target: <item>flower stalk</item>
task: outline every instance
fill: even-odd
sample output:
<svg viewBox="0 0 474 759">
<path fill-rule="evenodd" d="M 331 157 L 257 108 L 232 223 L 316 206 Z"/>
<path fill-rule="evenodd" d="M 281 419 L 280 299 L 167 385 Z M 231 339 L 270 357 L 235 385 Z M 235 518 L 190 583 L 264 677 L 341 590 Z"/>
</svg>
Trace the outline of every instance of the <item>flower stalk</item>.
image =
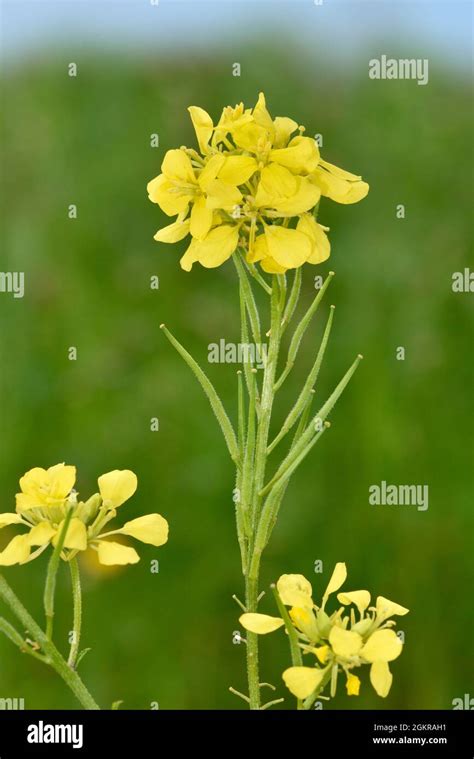
<svg viewBox="0 0 474 759">
<path fill-rule="evenodd" d="M 77 672 L 71 668 L 62 656 L 46 632 L 42 630 L 17 597 L 3 576 L 0 574 L 0 597 L 10 608 L 13 613 L 33 638 L 34 645 L 38 647 L 36 658 L 40 658 L 45 663 L 52 667 L 67 685 L 85 709 L 90 710 L 99 710 L 100 708 L 91 695 Z M 23 651 L 29 650 L 27 642 L 16 636 L 14 641 L 11 635 L 7 636 Z M 6 632 L 5 626 L 1 625 L 0 630 Z M 21 640 L 24 646 L 19 645 Z"/>
</svg>

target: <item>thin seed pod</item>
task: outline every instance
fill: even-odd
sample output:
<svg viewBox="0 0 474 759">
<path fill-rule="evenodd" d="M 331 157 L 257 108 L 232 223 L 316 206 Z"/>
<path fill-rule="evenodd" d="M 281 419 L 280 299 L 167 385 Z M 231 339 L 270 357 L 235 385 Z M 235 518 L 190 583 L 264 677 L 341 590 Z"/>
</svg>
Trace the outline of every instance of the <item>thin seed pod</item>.
<svg viewBox="0 0 474 759">
<path fill-rule="evenodd" d="M 265 547 L 269 541 L 277 520 L 280 507 L 289 484 L 289 480 L 287 480 L 284 485 L 279 491 L 279 495 L 274 504 L 272 514 L 269 520 L 264 540 Z M 293 438 L 292 444 L 294 445 L 303 433 L 306 428 L 308 421 L 314 396 L 314 390 L 312 390 L 305 409 L 301 415 L 298 425 Z"/>
<path fill-rule="evenodd" d="M 294 425 L 306 407 L 308 399 L 310 398 L 311 392 L 317 380 L 328 342 L 331 330 L 335 306 L 330 306 L 330 312 L 319 350 L 312 368 L 305 383 L 295 404 L 289 413 L 280 431 L 268 448 L 267 452 L 269 455 L 282 439 Z"/>
<path fill-rule="evenodd" d="M 315 391 L 311 390 L 307 403 L 306 407 L 301 415 L 293 438 L 292 445 L 299 439 L 305 430 L 307 425 L 311 410 L 312 403 L 314 398 Z"/>
<path fill-rule="evenodd" d="M 285 307 L 287 287 L 286 275 L 284 274 L 277 275 L 280 291 L 280 311 L 283 312 Z"/>
<path fill-rule="evenodd" d="M 249 338 L 247 318 L 247 313 L 242 285 L 239 281 L 240 308 L 241 326 L 241 343 L 246 346 L 249 342 Z M 252 381 L 252 377 L 251 373 L 252 367 L 251 351 L 246 351 L 244 356 L 243 367 L 248 392 L 250 392 L 250 386 Z"/>
<path fill-rule="evenodd" d="M 255 407 L 256 377 L 257 370 L 253 368 L 249 393 L 249 399 L 247 429 L 247 435 L 243 460 L 242 478 L 243 484 L 241 492 L 241 502 L 243 515 L 248 537 L 251 535 L 251 527 L 252 517 L 251 510 L 253 483 L 252 472 L 254 467 L 256 429 L 256 411 Z"/>
<path fill-rule="evenodd" d="M 243 459 L 243 453 L 245 437 L 245 405 L 242 374 L 242 370 L 237 370 L 238 392 L 238 445 L 241 459 Z"/>
<path fill-rule="evenodd" d="M 275 392 L 280 388 L 293 367 L 302 339 L 311 320 L 317 310 L 326 290 L 335 274 L 331 271 L 309 307 L 298 324 L 296 328 L 290 343 L 286 365 L 280 377 L 275 384 Z"/>
<path fill-rule="evenodd" d="M 169 331 L 163 323 L 160 327 L 163 331 L 168 339 L 189 366 L 193 372 L 207 396 L 223 434 L 232 460 L 239 466 L 240 462 L 237 440 L 232 425 L 221 401 L 212 383 L 196 361 L 189 353 Z"/>
<path fill-rule="evenodd" d="M 285 310 L 282 322 L 282 332 L 290 322 L 295 310 L 299 297 L 301 288 L 302 276 L 302 267 L 298 267 L 295 271 L 292 286 Z"/>
<path fill-rule="evenodd" d="M 246 532 L 246 528 L 244 520 L 241 499 L 241 489 L 242 475 L 240 470 L 237 470 L 236 476 L 235 487 L 240 497 L 235 502 L 236 523 L 238 540 L 241 558 L 242 573 L 245 577 L 247 569 L 247 541 L 245 536 Z"/>
<path fill-rule="evenodd" d="M 294 444 L 272 479 L 262 492 L 268 492 L 268 486 L 273 484 L 277 481 L 299 456 L 302 450 L 311 442 L 317 422 L 320 424 L 324 422 L 347 385 L 359 365 L 362 356 L 359 354 L 347 372 L 338 384 L 333 392 L 313 419 L 313 424 L 309 425 L 302 435 Z"/>
<path fill-rule="evenodd" d="M 322 427 L 317 434 L 313 436 L 307 444 L 299 451 L 297 455 L 293 457 L 292 461 L 285 466 L 281 471 L 279 470 L 261 492 L 261 496 L 264 496 L 278 483 L 282 484 L 289 479 L 298 466 L 304 459 L 319 439 L 330 426 L 329 422 L 325 421 Z"/>
<path fill-rule="evenodd" d="M 253 337 L 254 341 L 257 345 L 261 345 L 261 332 L 259 315 L 254 296 L 245 268 L 242 263 L 240 256 L 238 254 L 233 256 L 234 263 L 237 270 L 244 297 L 246 308 L 248 313 Z"/>
</svg>

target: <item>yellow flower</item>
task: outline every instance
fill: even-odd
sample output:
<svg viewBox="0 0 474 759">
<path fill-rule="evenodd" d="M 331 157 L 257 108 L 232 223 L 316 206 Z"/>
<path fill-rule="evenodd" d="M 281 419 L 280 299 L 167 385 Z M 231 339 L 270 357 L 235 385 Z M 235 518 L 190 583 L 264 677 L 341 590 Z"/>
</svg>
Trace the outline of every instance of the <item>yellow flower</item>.
<svg viewBox="0 0 474 759">
<path fill-rule="evenodd" d="M 173 223 L 159 230 L 154 237 L 158 242 L 173 243 L 191 235 L 192 241 L 180 261 L 183 270 L 189 271 L 197 261 L 206 268 L 215 268 L 230 258 L 239 246 L 244 250 L 250 263 L 258 263 L 267 273 L 283 273 L 306 263 L 319 264 L 330 256 L 330 245 L 326 233 L 328 229 L 317 223 L 316 216 L 321 194 L 341 203 L 354 203 L 366 196 L 369 187 L 361 178 L 324 161 L 314 140 L 303 135 L 304 128 L 288 117 L 272 117 L 267 109 L 264 93 L 260 93 L 254 109 L 245 108 L 243 104 L 224 108 L 218 123 L 214 125 L 211 117 L 202 107 L 192 106 L 188 108 L 195 131 L 200 152 L 186 148 L 168 150 L 161 166 L 162 173 L 148 184 L 149 199 L 160 206 L 166 215 L 178 217 Z"/>
<path fill-rule="evenodd" d="M 351 670 L 370 664 L 370 681 L 379 696 L 384 697 L 388 695 L 393 679 L 388 664 L 399 656 L 404 647 L 392 627 L 394 623 L 389 616 L 408 614 L 408 609 L 381 596 L 377 597 L 376 606 L 369 608 L 371 595 L 367 590 L 343 591 L 337 593 L 347 578 L 347 570 L 344 562 L 338 562 L 335 567 L 318 607 L 314 602 L 311 583 L 302 575 L 294 574 L 282 575 L 278 581 L 277 588 L 282 603 L 290 607 L 289 618 L 296 631 L 299 645 L 304 654 L 315 654 L 317 663 L 314 667 L 302 666 L 291 667 L 282 674 L 285 684 L 297 698 L 304 699 L 324 689 L 326 682 L 331 681 L 331 696 L 336 692 L 338 671 L 343 671 L 346 676 L 346 687 L 348 695 L 359 695 L 361 681 Z M 254 633 L 265 634 L 275 631 L 285 624 L 282 618 L 256 613 L 245 613 L 239 619 L 244 628 Z M 330 597 L 335 593 L 342 606 L 329 614 L 325 609 Z M 356 608 L 360 616 L 357 620 L 352 606 Z"/>
<path fill-rule="evenodd" d="M 76 467 L 59 464 L 47 469 L 35 468 L 26 473 L 20 480 L 21 493 L 16 495 L 16 513 L 0 513 L 0 528 L 16 524 L 26 527 L 28 531 L 14 537 L 0 553 L 0 567 L 29 562 L 41 554 L 50 545 L 57 545 L 65 524 L 66 517 L 71 513 L 60 556 L 67 561 L 79 552 L 91 548 L 97 551 L 99 560 L 104 565 L 137 563 L 140 559 L 135 549 L 106 539 L 113 535 L 126 535 L 155 546 L 162 546 L 168 540 L 168 523 L 160 514 L 149 514 L 126 522 L 122 528 L 103 533 L 104 528 L 116 515 L 116 510 L 135 493 L 137 486 L 137 477 L 131 470 L 113 470 L 98 478 L 99 491 L 85 502 L 78 502 L 76 493 L 73 489 L 76 476 Z"/>
<path fill-rule="evenodd" d="M 72 490 L 76 477 L 76 468 L 62 463 L 51 467 L 47 470 L 37 467 L 30 470 L 20 479 L 21 493 L 16 495 L 17 511 L 24 511 L 34 508 L 61 506 Z"/>
</svg>

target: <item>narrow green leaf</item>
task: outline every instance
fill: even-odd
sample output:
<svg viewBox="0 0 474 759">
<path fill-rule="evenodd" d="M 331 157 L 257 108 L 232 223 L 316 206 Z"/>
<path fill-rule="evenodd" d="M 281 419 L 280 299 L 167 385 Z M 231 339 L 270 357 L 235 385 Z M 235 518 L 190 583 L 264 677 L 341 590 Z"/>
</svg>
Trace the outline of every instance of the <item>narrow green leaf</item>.
<svg viewBox="0 0 474 759">
<path fill-rule="evenodd" d="M 319 350 L 312 368 L 296 402 L 284 422 L 280 431 L 268 448 L 269 455 L 282 439 L 294 425 L 306 407 L 313 388 L 317 380 L 327 346 L 331 330 L 335 306 L 331 306 L 328 319 Z"/>
<path fill-rule="evenodd" d="M 168 339 L 185 361 L 193 372 L 207 396 L 223 434 L 231 457 L 236 463 L 240 463 L 237 440 L 232 425 L 221 401 L 212 383 L 196 361 L 190 354 L 169 331 L 163 323 L 160 327 L 166 335 Z"/>
<path fill-rule="evenodd" d="M 286 365 L 280 377 L 275 384 L 275 392 L 279 389 L 292 369 L 296 357 L 303 337 L 310 323 L 320 304 L 325 292 L 334 276 L 334 272 L 329 272 L 328 276 L 309 307 L 298 324 L 293 335 L 290 343 Z"/>
</svg>

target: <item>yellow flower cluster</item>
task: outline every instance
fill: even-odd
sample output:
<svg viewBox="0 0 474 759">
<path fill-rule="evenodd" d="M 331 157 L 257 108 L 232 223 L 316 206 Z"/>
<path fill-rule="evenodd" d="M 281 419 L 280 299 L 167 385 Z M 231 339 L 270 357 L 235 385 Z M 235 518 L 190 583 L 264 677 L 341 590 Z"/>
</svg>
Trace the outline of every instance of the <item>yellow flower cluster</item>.
<svg viewBox="0 0 474 759">
<path fill-rule="evenodd" d="M 147 185 L 150 200 L 159 205 L 168 216 L 177 216 L 177 220 L 157 232 L 155 240 L 172 244 L 191 234 L 191 242 L 181 260 L 181 266 L 188 272 L 197 261 L 207 268 L 218 267 L 228 259 L 240 245 L 245 250 L 249 263 L 259 262 L 263 270 L 270 273 L 282 273 L 306 263 L 319 264 L 330 256 L 330 244 L 326 233 L 328 229 L 317 222 L 314 213 L 322 195 L 344 204 L 357 202 L 367 195 L 370 186 L 360 178 L 321 159 L 315 140 L 304 136 L 304 128 L 288 117 L 270 117 L 264 96 L 261 92 L 254 109 L 246 109 L 242 103 L 234 107 L 225 107 L 216 126 L 207 112 L 195 105 L 189 108 L 200 151 L 183 147 L 167 151 L 161 167 L 162 173 Z"/>
<path fill-rule="evenodd" d="M 168 540 L 168 523 L 160 514 L 149 514 L 126 522 L 122 528 L 103 533 L 104 528 L 116 515 L 116 510 L 135 493 L 137 486 L 137 477 L 131 470 L 115 470 L 98 477 L 99 493 L 94 494 L 86 502 L 78 501 L 78 494 L 74 489 L 77 468 L 60 463 L 46 470 L 38 467 L 30 470 L 20 479 L 21 492 L 16 495 L 16 513 L 0 513 L 0 528 L 15 524 L 27 527 L 27 532 L 14 537 L 0 554 L 0 566 L 23 564 L 36 558 L 51 544 L 55 547 L 62 532 L 66 516 L 72 511 L 63 544 L 61 556 L 66 562 L 78 553 L 90 547 L 98 552 L 99 562 L 104 565 L 116 565 L 133 564 L 140 560 L 134 548 L 106 539 L 114 534 L 126 535 L 155 546 L 162 546 Z"/>
<path fill-rule="evenodd" d="M 337 598 L 342 606 L 330 615 L 324 610 L 329 596 L 340 589 L 347 577 L 345 563 L 337 563 L 319 607 L 312 601 L 312 586 L 304 576 L 296 574 L 282 575 L 277 584 L 277 590 L 283 604 L 290 607 L 289 616 L 296 632 L 301 650 L 316 657 L 316 666 L 292 666 L 284 671 L 283 680 L 291 692 L 299 699 L 305 699 L 324 687 L 327 682 L 331 682 L 331 697 L 335 694 L 339 671 L 344 671 L 346 678 L 347 695 L 359 695 L 360 680 L 352 670 L 366 664 L 370 664 L 370 680 L 378 696 L 387 697 L 393 680 L 388 664 L 402 653 L 402 643 L 392 627 L 396 623 L 388 618 L 397 615 L 406 615 L 409 610 L 381 596 L 377 597 L 375 607 L 370 606 L 371 597 L 369 591 L 361 590 L 338 593 Z M 240 618 L 240 623 L 250 632 L 264 635 L 285 625 L 283 618 L 255 613 L 244 613 Z"/>
</svg>

